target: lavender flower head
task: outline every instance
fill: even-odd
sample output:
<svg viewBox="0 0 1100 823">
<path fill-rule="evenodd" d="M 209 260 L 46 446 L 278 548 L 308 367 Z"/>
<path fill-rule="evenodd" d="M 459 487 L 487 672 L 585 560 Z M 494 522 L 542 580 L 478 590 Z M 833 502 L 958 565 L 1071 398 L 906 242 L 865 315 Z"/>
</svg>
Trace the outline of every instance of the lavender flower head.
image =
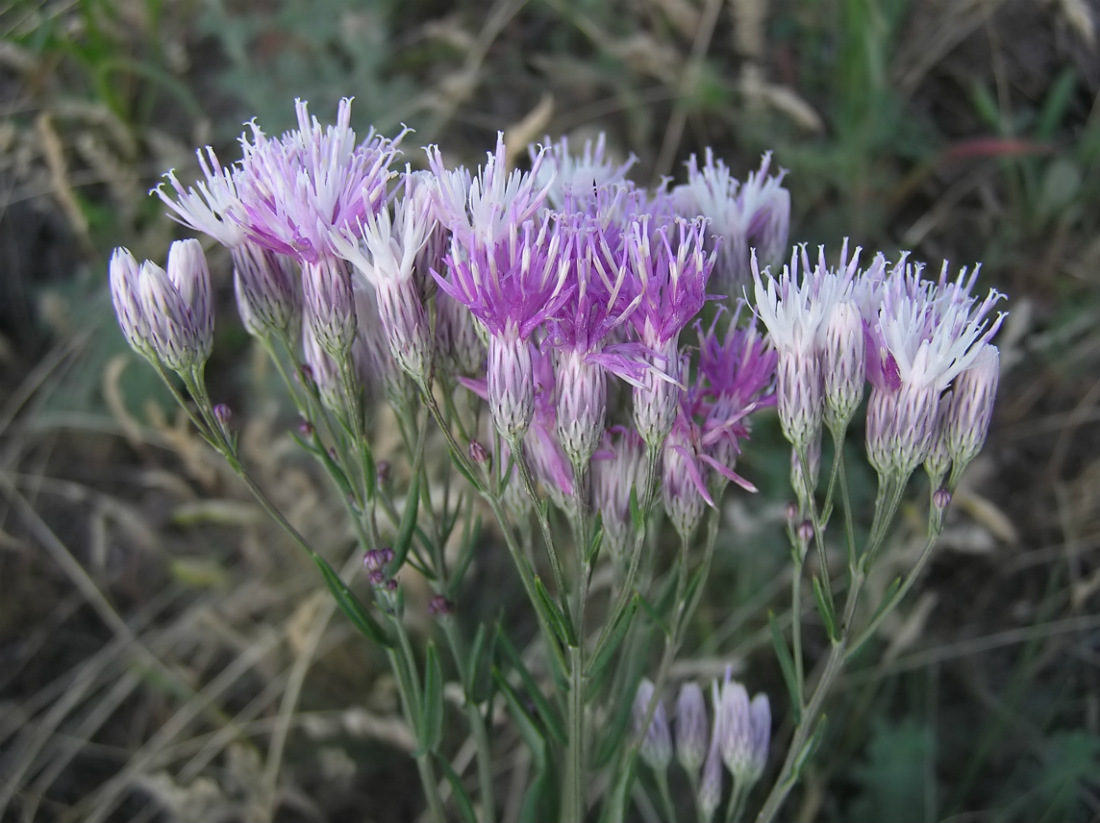
<svg viewBox="0 0 1100 823">
<path fill-rule="evenodd" d="M 685 216 L 701 215 L 707 218 L 717 241 L 717 259 L 714 276 L 722 289 L 737 290 L 747 281 L 750 273 L 750 248 L 755 248 L 759 259 L 767 266 L 780 263 L 787 247 L 790 212 L 790 194 L 782 185 L 784 170 L 774 176 L 768 176 L 772 153 L 765 153 L 758 171 L 750 174 L 743 185 L 734 178 L 728 166 L 720 160 L 715 160 L 712 149 L 707 148 L 701 169 L 694 154 L 688 162 L 688 183 L 673 189 L 671 195 L 675 210 Z"/>
<path fill-rule="evenodd" d="M 630 300 L 629 274 L 625 259 L 613 252 L 596 219 L 583 214 L 559 217 L 566 238 L 562 263 L 570 268 L 576 284 L 556 317 L 549 321 L 549 340 L 557 353 L 558 391 L 558 433 L 562 446 L 575 466 L 587 466 L 603 435 L 607 393 L 606 376 L 610 372 L 635 387 L 641 387 L 643 378 L 653 367 L 646 359 L 647 349 L 637 342 L 616 342 L 617 334 L 643 299 L 640 293 Z"/>
<path fill-rule="evenodd" d="M 657 449 L 671 429 L 677 413 L 681 376 L 678 338 L 680 332 L 700 310 L 708 297 L 705 286 L 714 264 L 714 254 L 705 254 L 703 239 L 704 221 L 676 220 L 676 237 L 670 238 L 668 228 L 661 226 L 651 233 L 649 215 L 633 221 L 626 235 L 627 256 L 642 295 L 638 309 L 630 317 L 641 343 L 651 351 L 650 360 L 655 369 L 646 375 L 642 386 L 634 388 L 634 418 L 639 432 L 650 448 Z"/>
<path fill-rule="evenodd" d="M 352 264 L 375 288 L 382 326 L 395 361 L 423 388 L 429 381 L 433 343 L 429 321 L 415 276 L 419 255 L 436 227 L 429 199 L 413 195 L 411 172 L 406 171 L 404 196 L 395 202 L 392 217 L 388 206 L 384 205 L 376 212 L 368 214 L 365 222 L 358 222 L 355 229 L 348 228 L 330 237 L 334 251 Z"/>
<path fill-rule="evenodd" d="M 392 173 L 390 166 L 398 152 L 397 145 L 404 132 L 394 141 L 370 131 L 360 143 L 350 125 L 351 100 L 345 97 L 339 105 L 336 123 L 323 128 L 316 117 L 310 118 L 306 101 L 296 100 L 297 128 L 276 139 L 268 138 L 254 122 L 250 124 L 251 136 L 241 135 L 243 157 L 237 185 L 245 216 L 234 215 L 252 240 L 276 252 L 293 256 L 307 263 L 315 263 L 324 257 L 334 255 L 333 236 L 358 225 L 382 206 Z"/>
<path fill-rule="evenodd" d="M 546 149 L 536 176 L 536 185 L 547 186 L 547 200 L 554 209 L 564 209 L 569 204 L 582 206 L 595 200 L 597 191 L 625 181 L 627 172 L 638 160 L 632 153 L 624 163 L 617 165 L 605 156 L 606 148 L 606 135 L 601 131 L 594 143 L 586 139 L 582 153 L 578 155 L 570 152 L 568 138 L 563 136 L 557 143 L 552 143 L 548 136 L 545 140 Z M 542 149 L 533 145 L 528 148 L 533 163 L 539 163 Z"/>
<path fill-rule="evenodd" d="M 824 412 L 824 387 L 819 358 L 824 336 L 824 329 L 835 305 L 850 294 L 858 266 L 859 248 L 849 260 L 845 240 L 838 269 L 829 269 L 821 248 L 816 265 L 811 266 L 805 247 L 795 248 L 789 263 L 777 279 L 769 272 L 761 273 L 754 253 L 751 258 L 752 275 L 754 280 L 757 314 L 767 328 L 778 355 L 778 376 L 777 395 L 779 416 L 784 435 L 798 451 L 803 451 L 819 436 Z"/>
<path fill-rule="evenodd" d="M 568 256 L 562 254 L 562 233 L 548 223 L 537 226 L 531 218 L 546 194 L 535 190 L 531 177 L 517 172 L 505 178 L 503 140 L 498 138 L 498 150 L 474 180 L 467 172 L 447 172 L 437 150 L 429 150 L 430 162 L 440 181 L 437 204 L 438 213 L 454 234 L 447 260 L 449 279 L 432 272 L 441 290 L 465 306 L 484 324 L 490 336 L 488 350 L 488 396 L 494 423 L 506 440 L 521 440 L 535 410 L 532 365 L 527 343 L 534 331 L 558 310 L 570 294 Z"/>
<path fill-rule="evenodd" d="M 192 187 L 185 188 L 179 181 L 173 169 L 164 174 L 174 193 L 174 197 L 166 191 L 165 183 L 161 183 L 149 193 L 155 192 L 170 210 L 173 218 L 196 231 L 206 234 L 231 249 L 244 243 L 248 237 L 244 228 L 246 213 L 238 191 L 238 183 L 241 173 L 239 167 L 223 167 L 213 149 L 208 146 L 195 152 L 203 178 Z"/>
<path fill-rule="evenodd" d="M 873 344 L 868 360 L 880 364 L 868 371 L 873 386 L 868 409 L 867 445 L 871 462 L 882 477 L 905 478 L 928 456 L 937 431 L 940 396 L 955 378 L 973 366 L 987 351 L 985 346 L 1000 327 L 1004 314 L 988 319 L 991 310 L 1003 296 L 994 289 L 980 302 L 970 295 L 978 270 L 969 275 L 965 267 L 954 282 L 948 282 L 946 262 L 938 282 L 922 280 L 922 266 L 910 264 L 903 255 L 884 285 L 881 304 L 868 332 Z"/>
</svg>

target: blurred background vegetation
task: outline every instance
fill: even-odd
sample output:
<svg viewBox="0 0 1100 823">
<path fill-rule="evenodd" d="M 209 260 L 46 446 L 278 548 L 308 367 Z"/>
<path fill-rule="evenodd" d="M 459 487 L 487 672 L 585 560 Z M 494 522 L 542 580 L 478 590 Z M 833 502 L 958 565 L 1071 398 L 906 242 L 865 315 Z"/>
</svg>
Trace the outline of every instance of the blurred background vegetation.
<svg viewBox="0 0 1100 823">
<path fill-rule="evenodd" d="M 255 116 L 269 134 L 291 126 L 295 96 L 325 121 L 341 96 L 354 96 L 358 129 L 414 127 L 406 156 L 419 163 L 418 146 L 439 141 L 448 157 L 476 164 L 501 128 L 514 148 L 547 134 L 582 139 L 603 129 L 617 154 L 636 153 L 641 183 L 678 173 L 685 158 L 709 145 L 739 173 L 755 168 L 765 149 L 787 170 L 794 210 L 791 237 L 835 251 L 845 235 L 866 249 L 909 250 L 935 267 L 983 261 L 983 283 L 1009 292 L 1011 316 L 1001 336 L 1003 373 L 995 427 L 954 506 L 949 529 L 923 583 L 839 687 L 829 738 L 787 811 L 797 820 L 1100 821 L 1100 2 L 1089 0 L 384 0 L 11 0 L 0 4 L 0 753 L 0 821 L 410 820 L 420 801 L 405 753 L 413 748 L 385 668 L 337 618 L 315 579 L 187 427 L 117 332 L 106 288 L 106 258 L 115 244 L 156 259 L 181 231 L 146 192 L 172 166 L 184 181 L 195 173 L 193 148 L 210 142 L 231 159 L 242 122 Z M 762 627 L 764 606 L 780 607 L 789 577 L 781 526 L 787 454 L 765 422 L 747 451 L 744 471 L 766 487 L 761 499 L 730 498 L 724 550 L 680 674 L 711 676 L 732 659 L 752 689 L 768 689 L 781 719 L 784 691 Z M 231 403 L 255 469 L 297 523 L 339 554 L 348 548 L 322 485 L 285 434 L 294 423 L 235 318 L 226 258 L 214 256 L 221 324 L 211 374 L 215 396 Z M 891 553 L 899 567 L 915 558 L 924 526 L 919 488 Z M 468 618 L 491 617 L 507 604 L 468 605 Z M 482 579 L 509 573 L 487 556 Z"/>
</svg>

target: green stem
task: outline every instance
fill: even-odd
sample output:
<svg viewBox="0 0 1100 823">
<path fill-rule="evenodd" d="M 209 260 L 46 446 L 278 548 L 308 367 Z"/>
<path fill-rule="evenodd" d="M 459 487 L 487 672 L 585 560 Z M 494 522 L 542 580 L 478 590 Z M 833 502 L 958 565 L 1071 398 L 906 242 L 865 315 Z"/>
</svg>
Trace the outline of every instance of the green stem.
<svg viewBox="0 0 1100 823">
<path fill-rule="evenodd" d="M 519 467 L 527 493 L 532 502 L 547 551 L 559 598 L 565 611 L 568 620 L 570 612 L 568 596 L 563 569 L 550 526 L 548 513 L 538 495 L 531 470 L 525 454 L 522 438 L 513 438 L 509 444 L 515 465 Z M 574 619 L 574 630 L 580 630 Z"/>
<path fill-rule="evenodd" d="M 570 648 L 570 693 L 568 705 L 568 733 L 565 796 L 565 802 L 562 812 L 562 823 L 583 823 L 586 808 L 585 737 L 584 698 L 584 664 L 583 647 Z"/>
<path fill-rule="evenodd" d="M 657 769 L 654 773 L 662 806 L 662 810 L 668 823 L 674 823 L 677 819 L 669 788 L 667 773 L 666 769 Z"/>
</svg>

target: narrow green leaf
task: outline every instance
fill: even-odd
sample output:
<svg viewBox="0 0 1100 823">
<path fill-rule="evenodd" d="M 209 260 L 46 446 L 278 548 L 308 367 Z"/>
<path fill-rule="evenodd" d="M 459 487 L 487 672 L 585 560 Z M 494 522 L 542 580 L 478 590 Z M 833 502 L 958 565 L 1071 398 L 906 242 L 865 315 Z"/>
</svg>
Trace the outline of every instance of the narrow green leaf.
<svg viewBox="0 0 1100 823">
<path fill-rule="evenodd" d="M 419 743 L 424 750 L 433 752 L 437 750 L 442 740 L 442 729 L 444 708 L 443 703 L 443 678 L 440 661 L 434 642 L 429 641 L 426 654 L 421 729 L 422 739 Z"/>
<path fill-rule="evenodd" d="M 632 717 L 633 699 L 640 677 L 640 671 L 626 681 L 631 687 L 625 694 L 630 695 L 628 699 L 619 700 L 617 705 L 613 706 L 613 712 L 610 723 L 606 726 L 602 739 L 597 747 L 594 759 L 595 768 L 600 769 L 607 765 L 621 748 Z"/>
<path fill-rule="evenodd" d="M 482 520 L 480 514 L 476 519 L 473 527 L 459 554 L 459 558 L 451 574 L 450 587 L 452 592 L 460 588 L 466 572 L 475 555 L 481 532 Z"/>
<path fill-rule="evenodd" d="M 549 819 L 557 819 L 557 810 L 551 811 L 546 806 L 554 799 L 553 784 L 545 770 L 539 770 L 536 774 L 524 796 L 518 815 L 518 823 L 543 823 Z"/>
<path fill-rule="evenodd" d="M 324 558 L 314 552 L 312 557 L 327 585 L 336 600 L 339 607 L 363 635 L 385 647 L 392 648 L 392 642 L 382 627 L 369 613 L 363 605 L 344 583 Z"/>
<path fill-rule="evenodd" d="M 518 696 L 501 671 L 494 667 L 493 676 L 499 691 L 503 695 L 520 734 L 531 753 L 534 767 L 540 771 L 546 767 L 546 744 L 544 736 L 536 723 L 524 707 Z"/>
<path fill-rule="evenodd" d="M 819 746 L 824 736 L 827 723 L 827 716 L 823 713 L 816 722 L 812 734 L 796 757 L 792 767 L 790 781 L 792 785 L 799 780 L 802 770 Z"/>
<path fill-rule="evenodd" d="M 392 577 L 403 565 L 410 549 L 417 522 L 419 499 L 419 474 L 414 474 L 411 481 L 405 500 L 405 506 L 394 545 L 394 558 L 389 568 L 389 573 Z"/>
<path fill-rule="evenodd" d="M 653 623 L 667 636 L 671 634 L 671 631 L 661 616 L 653 605 L 644 597 L 638 594 L 639 600 L 639 604 L 648 615 Z"/>
<path fill-rule="evenodd" d="M 586 562 L 590 567 L 594 566 L 598 559 L 603 543 L 604 532 L 599 522 L 599 517 L 597 517 L 597 522 L 593 536 L 589 546 L 586 558 Z"/>
<path fill-rule="evenodd" d="M 630 600 L 627 606 L 617 617 L 614 623 L 606 634 L 601 636 L 593 652 L 593 656 L 589 667 L 588 676 L 594 678 L 599 676 L 610 662 L 629 630 L 639 606 L 640 595 L 636 594 Z"/>
<path fill-rule="evenodd" d="M 338 487 L 340 493 L 346 497 L 353 497 L 353 491 L 350 483 L 343 469 L 333 460 L 328 451 L 322 444 L 318 443 L 318 447 L 313 452 L 319 459 Z"/>
<path fill-rule="evenodd" d="M 814 575 L 812 581 L 813 590 L 819 614 L 822 618 L 828 636 L 831 641 L 836 641 L 839 637 L 837 630 L 836 619 L 833 605 L 824 588 L 819 577 Z"/>
<path fill-rule="evenodd" d="M 562 744 L 567 742 L 565 730 L 557 712 L 542 693 L 536 681 L 527 668 L 518 652 L 505 633 L 503 628 L 499 623 L 496 634 L 497 644 L 507 661 L 519 676 L 528 697 L 534 705 L 548 732 L 555 740 Z"/>
<path fill-rule="evenodd" d="M 461 778 L 447 759 L 437 754 L 434 759 L 440 767 L 452 788 L 454 799 L 457 805 L 460 816 L 463 823 L 479 823 L 472 801 L 462 782 Z"/>
<path fill-rule="evenodd" d="M 467 678 L 468 682 L 464 685 L 467 698 L 479 706 L 490 698 L 492 683 L 492 664 L 495 651 L 497 632 L 489 633 L 484 622 L 478 626 L 474 640 L 467 670 Z"/>
<path fill-rule="evenodd" d="M 797 681 L 793 659 L 773 613 L 768 611 L 768 620 L 773 646 L 788 690 L 795 723 L 801 722 L 802 709 L 800 696 L 800 685 Z"/>
<path fill-rule="evenodd" d="M 577 647 L 577 637 L 571 624 L 556 602 L 551 596 L 540 578 L 535 577 L 535 587 L 537 600 L 535 604 L 562 644 L 572 647 Z"/>
<path fill-rule="evenodd" d="M 637 758 L 628 758 L 626 763 L 622 764 L 612 787 L 600 818 L 601 823 L 613 823 L 626 819 L 627 797 L 630 791 L 636 771 Z"/>
</svg>

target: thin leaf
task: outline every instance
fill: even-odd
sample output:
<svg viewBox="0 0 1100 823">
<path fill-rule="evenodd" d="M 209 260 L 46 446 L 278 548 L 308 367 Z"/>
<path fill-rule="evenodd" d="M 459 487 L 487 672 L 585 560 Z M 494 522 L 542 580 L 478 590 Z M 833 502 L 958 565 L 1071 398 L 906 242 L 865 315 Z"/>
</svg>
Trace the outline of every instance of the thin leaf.
<svg viewBox="0 0 1100 823">
<path fill-rule="evenodd" d="M 498 624 L 496 635 L 497 645 L 502 651 L 507 661 L 520 678 L 526 693 L 550 735 L 561 744 L 565 744 L 567 740 L 564 727 L 556 711 L 543 694 L 536 681 L 527 668 L 518 652 L 504 632 L 503 627 Z"/>
<path fill-rule="evenodd" d="M 494 667 L 493 676 L 498 689 L 504 696 L 510 712 L 520 734 L 531 753 L 534 767 L 539 771 L 545 769 L 547 760 L 545 738 L 538 726 L 524 707 L 517 694 L 499 669 Z"/>
<path fill-rule="evenodd" d="M 434 759 L 440 767 L 451 786 L 461 819 L 465 823 L 479 823 L 472 801 L 462 782 L 461 778 L 447 759 L 437 754 Z"/>
<path fill-rule="evenodd" d="M 452 462 L 463 476 L 478 493 L 483 493 L 483 486 L 466 468 L 461 461 L 454 454 L 450 454 Z"/>
<path fill-rule="evenodd" d="M 645 514 L 640 505 L 637 495 L 637 486 L 631 486 L 629 504 L 631 520 L 634 528 L 635 534 L 642 532 L 645 526 Z"/>
<path fill-rule="evenodd" d="M 344 583 L 324 558 L 314 552 L 312 557 L 341 610 L 364 636 L 387 648 L 392 648 L 393 644 L 380 624 L 371 616 L 363 605 Z"/>
<path fill-rule="evenodd" d="M 537 598 L 536 605 L 562 645 L 577 647 L 577 637 L 570 622 L 551 596 L 539 577 L 535 577 L 535 587 Z"/>
<path fill-rule="evenodd" d="M 419 501 L 419 474 L 414 474 L 411 481 L 406 497 L 405 506 L 394 545 L 394 558 L 389 568 L 389 573 L 392 577 L 403 565 L 410 549 L 417 521 Z"/>
<path fill-rule="evenodd" d="M 425 665 L 425 680 L 423 698 L 421 730 L 422 738 L 420 742 L 423 749 L 430 752 L 436 752 L 442 740 L 442 729 L 444 708 L 443 703 L 443 679 L 440 662 L 434 642 L 428 642 Z"/>
<path fill-rule="evenodd" d="M 800 696 L 801 690 L 796 677 L 793 659 L 778 625 L 773 612 L 768 611 L 768 620 L 773 646 L 788 690 L 795 723 L 801 722 L 802 709 Z"/>
</svg>

